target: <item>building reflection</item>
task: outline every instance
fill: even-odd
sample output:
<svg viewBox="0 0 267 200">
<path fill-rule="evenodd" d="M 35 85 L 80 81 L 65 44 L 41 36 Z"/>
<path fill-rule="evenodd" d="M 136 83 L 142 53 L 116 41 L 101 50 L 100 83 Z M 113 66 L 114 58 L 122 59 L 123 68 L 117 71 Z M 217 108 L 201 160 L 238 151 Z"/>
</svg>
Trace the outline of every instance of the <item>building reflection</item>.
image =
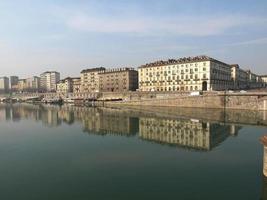
<svg viewBox="0 0 267 200">
<path fill-rule="evenodd" d="M 0 105 L 0 120 L 10 120 L 14 121 L 27 120 L 41 121 L 44 126 L 51 127 L 62 126 L 60 125 L 66 124 L 71 125 L 75 123 L 80 124 L 84 132 L 91 135 L 131 136 L 138 135 L 139 139 L 176 147 L 188 148 L 203 151 L 208 151 L 215 147 L 225 140 L 228 136 L 236 136 L 241 127 L 233 125 L 227 125 L 220 123 L 214 123 L 192 119 L 183 119 L 167 116 L 162 117 L 158 116 L 153 116 L 146 114 L 123 109 L 101 108 L 95 108 L 68 106 L 42 105 L 23 104 L 4 105 Z"/>
<path fill-rule="evenodd" d="M 228 136 L 233 135 L 237 135 L 238 131 L 240 128 L 233 125 L 224 125 L 212 123 L 205 122 L 201 122 L 197 120 L 178 119 L 154 118 L 140 118 L 140 128 L 139 137 L 142 139 L 159 143 L 165 144 L 198 150 L 210 150 L 225 140 Z"/>
</svg>

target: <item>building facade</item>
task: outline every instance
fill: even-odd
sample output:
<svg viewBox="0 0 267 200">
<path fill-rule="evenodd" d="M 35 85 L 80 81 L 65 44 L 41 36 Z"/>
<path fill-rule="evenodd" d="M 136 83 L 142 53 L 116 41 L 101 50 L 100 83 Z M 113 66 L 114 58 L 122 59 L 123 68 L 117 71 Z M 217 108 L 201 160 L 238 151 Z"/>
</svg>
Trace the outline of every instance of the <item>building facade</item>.
<svg viewBox="0 0 267 200">
<path fill-rule="evenodd" d="M 264 87 L 267 87 L 267 75 L 262 75 L 261 78 L 264 84 Z"/>
<path fill-rule="evenodd" d="M 18 80 L 19 82 L 19 77 L 17 76 L 10 76 L 9 79 L 9 87 L 10 91 L 14 92 L 15 91 L 17 90 Z"/>
<path fill-rule="evenodd" d="M 80 82 L 80 78 L 74 78 L 68 77 L 60 81 L 59 82 L 57 85 L 57 93 L 70 93 L 74 92 L 75 94 L 75 89 L 77 93 L 77 86 L 78 82 Z M 80 83 L 78 84 L 80 85 Z"/>
<path fill-rule="evenodd" d="M 119 68 L 117 69 L 113 69 L 102 71 L 99 74 L 99 79 L 100 91 L 103 92 L 116 92 L 131 91 L 135 91 L 138 87 L 138 72 L 132 68 Z"/>
<path fill-rule="evenodd" d="M 87 69 L 81 71 L 81 92 L 86 93 L 95 92 L 99 92 L 100 88 L 99 81 L 99 73 L 106 70 L 104 69 L 106 68 L 100 67 L 99 68 L 95 68 Z"/>
<path fill-rule="evenodd" d="M 233 89 L 248 89 L 249 87 L 249 74 L 244 70 L 240 68 L 238 64 L 234 64 L 232 65 L 231 66 L 231 74 L 233 82 Z"/>
<path fill-rule="evenodd" d="M 25 90 L 29 92 L 38 92 L 40 89 L 40 77 L 34 76 L 33 77 L 27 78 L 26 81 L 26 86 Z"/>
<path fill-rule="evenodd" d="M 0 93 L 7 93 L 9 90 L 9 78 L 7 77 L 0 77 Z"/>
<path fill-rule="evenodd" d="M 55 71 L 49 71 L 42 73 L 40 76 L 40 86 L 43 91 L 52 92 L 56 91 L 56 85 L 60 80 L 60 73 Z"/>
<path fill-rule="evenodd" d="M 81 78 L 73 78 L 73 93 L 80 93 L 81 91 Z"/>
<path fill-rule="evenodd" d="M 233 82 L 231 78 L 231 66 L 222 62 L 206 56 L 199 56 L 195 57 L 181 58 L 177 60 L 159 61 L 152 63 L 147 64 L 142 66 L 138 68 L 139 76 L 139 90 L 142 91 L 195 91 L 204 90 L 202 91 L 211 90 L 221 90 L 228 89 L 233 87 Z"/>
</svg>

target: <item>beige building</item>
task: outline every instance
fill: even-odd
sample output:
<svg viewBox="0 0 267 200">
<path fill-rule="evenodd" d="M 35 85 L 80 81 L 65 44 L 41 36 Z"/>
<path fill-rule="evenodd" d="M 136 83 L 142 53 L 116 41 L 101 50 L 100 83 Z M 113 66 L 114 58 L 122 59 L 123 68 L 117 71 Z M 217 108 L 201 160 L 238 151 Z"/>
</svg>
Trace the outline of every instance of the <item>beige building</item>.
<svg viewBox="0 0 267 200">
<path fill-rule="evenodd" d="M 81 92 L 85 93 L 88 92 L 88 93 L 93 92 L 99 92 L 100 88 L 99 81 L 99 73 L 106 70 L 102 67 L 99 68 L 95 68 L 87 69 L 81 71 Z"/>
<path fill-rule="evenodd" d="M 81 78 L 73 78 L 73 93 L 80 93 L 81 91 Z"/>
<path fill-rule="evenodd" d="M 40 76 L 40 85 L 42 90 L 44 91 L 51 92 L 56 91 L 56 85 L 60 80 L 60 73 L 55 71 L 49 71 L 42 73 Z"/>
<path fill-rule="evenodd" d="M 26 90 L 29 92 L 38 92 L 40 88 L 40 77 L 34 76 L 33 77 L 27 78 L 26 81 Z"/>
<path fill-rule="evenodd" d="M 264 87 L 267 87 L 267 75 L 262 75 L 261 78 L 264 84 Z"/>
<path fill-rule="evenodd" d="M 27 79 L 19 79 L 18 82 L 18 91 L 23 92 L 21 91 L 25 91 L 27 87 L 26 80 Z"/>
<path fill-rule="evenodd" d="M 99 77 L 100 91 L 103 92 L 116 92 L 131 91 L 135 91 L 138 87 L 138 72 L 132 68 L 119 68 L 117 69 L 113 69 L 102 71 L 99 73 Z"/>
<path fill-rule="evenodd" d="M 74 78 L 68 77 L 64 79 L 59 81 L 59 83 L 57 85 L 57 93 L 71 93 L 77 91 L 77 86 L 80 81 L 80 78 Z"/>
<path fill-rule="evenodd" d="M 231 66 L 215 59 L 205 56 L 199 56 L 195 57 L 181 58 L 176 60 L 172 59 L 167 61 L 159 61 L 141 66 L 138 68 L 139 78 L 139 91 L 179 91 L 220 90 L 228 89 L 233 87 L 233 82 L 231 76 Z"/>
</svg>

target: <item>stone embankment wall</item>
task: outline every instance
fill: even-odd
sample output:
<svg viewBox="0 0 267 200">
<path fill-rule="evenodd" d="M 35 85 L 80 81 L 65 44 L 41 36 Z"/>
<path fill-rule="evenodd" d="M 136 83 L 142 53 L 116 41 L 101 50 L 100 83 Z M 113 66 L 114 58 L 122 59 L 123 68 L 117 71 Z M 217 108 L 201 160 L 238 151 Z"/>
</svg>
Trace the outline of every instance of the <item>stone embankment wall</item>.
<svg viewBox="0 0 267 200">
<path fill-rule="evenodd" d="M 267 110 L 267 95 L 251 95 L 248 94 L 244 95 L 213 95 L 193 96 L 189 96 L 173 97 L 162 99 L 157 99 L 131 100 L 119 102 L 105 102 L 105 106 L 142 106 L 173 107 L 197 108 L 207 108 L 228 109 L 232 109 L 255 110 Z"/>
</svg>

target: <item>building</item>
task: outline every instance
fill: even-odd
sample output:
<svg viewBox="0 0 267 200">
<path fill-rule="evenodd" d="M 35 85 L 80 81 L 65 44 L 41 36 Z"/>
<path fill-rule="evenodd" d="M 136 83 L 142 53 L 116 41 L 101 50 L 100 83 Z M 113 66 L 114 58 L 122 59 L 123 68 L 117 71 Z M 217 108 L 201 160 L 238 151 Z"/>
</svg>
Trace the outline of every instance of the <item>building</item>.
<svg viewBox="0 0 267 200">
<path fill-rule="evenodd" d="M 9 90 L 9 78 L 7 77 L 0 77 L 0 93 L 7 93 Z"/>
<path fill-rule="evenodd" d="M 195 91 L 202 90 L 204 91 L 209 90 L 223 90 L 233 88 L 233 82 L 231 76 L 231 66 L 227 64 L 212 58 L 205 56 L 198 56 L 196 57 L 181 58 L 176 60 L 175 59 L 171 59 L 167 61 L 156 61 L 156 62 L 143 65 L 138 68 L 139 82 L 139 90 L 142 91 Z"/>
<path fill-rule="evenodd" d="M 81 78 L 73 78 L 73 93 L 80 93 L 81 91 Z"/>
<path fill-rule="evenodd" d="M 49 71 L 42 73 L 40 76 L 40 84 L 41 88 L 43 91 L 52 92 L 56 91 L 56 85 L 60 80 L 60 73 L 55 71 Z"/>
<path fill-rule="evenodd" d="M 267 75 L 262 75 L 261 78 L 264 84 L 264 87 L 267 87 Z"/>
<path fill-rule="evenodd" d="M 72 93 L 74 90 L 74 82 L 78 79 L 80 78 L 74 78 L 68 77 L 64 79 L 59 81 L 59 83 L 57 85 L 57 93 Z"/>
<path fill-rule="evenodd" d="M 100 67 L 99 68 L 95 68 L 87 69 L 81 71 L 81 92 L 85 93 L 88 92 L 99 92 L 100 88 L 99 83 L 99 73 L 106 70 L 104 69 L 106 68 Z"/>
<path fill-rule="evenodd" d="M 231 67 L 231 74 L 233 82 L 233 89 L 248 89 L 249 87 L 249 74 L 244 70 L 240 68 L 238 64 L 232 64 Z"/>
<path fill-rule="evenodd" d="M 17 86 L 18 90 L 18 91 L 22 92 L 26 90 L 27 86 L 26 81 L 26 79 L 19 79 L 18 82 L 18 88 Z"/>
<path fill-rule="evenodd" d="M 9 88 L 11 92 L 12 90 L 12 92 L 17 90 L 18 80 L 19 82 L 19 77 L 17 76 L 10 76 L 9 81 Z"/>
<path fill-rule="evenodd" d="M 113 69 L 102 71 L 99 73 L 99 77 L 100 91 L 103 92 L 116 92 L 131 91 L 135 91 L 138 87 L 138 72 L 132 68 L 119 68 L 117 69 Z"/>
<path fill-rule="evenodd" d="M 25 89 L 29 92 L 38 92 L 40 89 L 40 77 L 34 76 L 26 79 L 26 87 Z"/>
</svg>

